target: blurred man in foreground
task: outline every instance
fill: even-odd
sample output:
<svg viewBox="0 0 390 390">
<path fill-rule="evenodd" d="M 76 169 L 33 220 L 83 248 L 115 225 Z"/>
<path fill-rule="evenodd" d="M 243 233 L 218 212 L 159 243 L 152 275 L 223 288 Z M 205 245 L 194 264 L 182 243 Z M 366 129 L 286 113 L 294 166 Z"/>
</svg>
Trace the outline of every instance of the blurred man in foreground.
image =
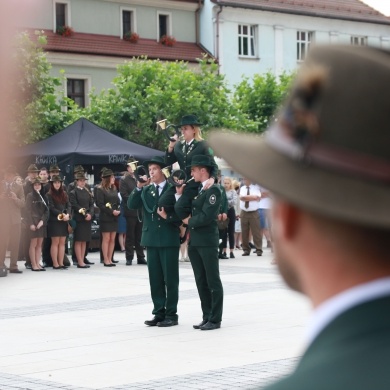
<svg viewBox="0 0 390 390">
<path fill-rule="evenodd" d="M 299 73 L 290 95 L 277 121 L 263 139 L 215 134 L 210 142 L 217 154 L 226 159 L 233 168 L 269 189 L 274 197 L 272 216 L 276 255 L 280 272 L 290 287 L 307 295 L 314 308 L 308 334 L 308 347 L 296 369 L 290 376 L 273 385 L 268 389 L 333 389 L 390 389 L 390 372 L 387 365 L 390 360 L 390 260 L 388 245 L 390 234 L 390 129 L 390 88 L 390 52 L 368 47 L 335 46 L 313 48 Z"/>
</svg>

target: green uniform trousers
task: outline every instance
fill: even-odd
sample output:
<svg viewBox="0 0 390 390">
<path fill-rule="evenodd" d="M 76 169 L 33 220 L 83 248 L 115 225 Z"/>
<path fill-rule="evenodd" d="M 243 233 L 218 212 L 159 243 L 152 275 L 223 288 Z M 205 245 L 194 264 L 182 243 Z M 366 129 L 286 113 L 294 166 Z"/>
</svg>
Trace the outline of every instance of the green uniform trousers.
<svg viewBox="0 0 390 390">
<path fill-rule="evenodd" d="M 223 309 L 223 289 L 219 271 L 218 247 L 194 247 L 189 244 L 188 252 L 193 270 L 203 313 L 203 320 L 209 321 L 215 323 L 221 322 Z"/>
<path fill-rule="evenodd" d="M 177 308 L 178 300 L 179 270 L 178 262 L 179 254 L 179 247 L 147 247 L 147 262 L 152 301 L 154 306 L 152 313 L 161 320 L 168 319 L 178 321 Z"/>
</svg>

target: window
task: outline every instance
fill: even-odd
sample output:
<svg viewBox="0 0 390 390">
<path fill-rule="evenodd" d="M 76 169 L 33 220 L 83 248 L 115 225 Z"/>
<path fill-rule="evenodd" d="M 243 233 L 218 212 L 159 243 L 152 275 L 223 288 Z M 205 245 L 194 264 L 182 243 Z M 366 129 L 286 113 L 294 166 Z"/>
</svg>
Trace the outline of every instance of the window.
<svg viewBox="0 0 390 390">
<path fill-rule="evenodd" d="M 85 80 L 83 79 L 72 79 L 68 78 L 67 81 L 67 97 L 75 101 L 75 103 L 81 107 L 85 107 L 86 103 L 85 88 Z"/>
<path fill-rule="evenodd" d="M 122 39 L 125 35 L 125 34 L 133 32 L 137 32 L 136 24 L 135 11 L 134 9 L 124 8 L 121 7 L 121 37 Z"/>
<path fill-rule="evenodd" d="M 56 32 L 59 27 L 67 26 L 71 26 L 70 13 L 70 6 L 69 1 L 65 0 L 61 1 L 53 1 L 53 10 L 54 14 L 53 15 L 54 27 L 53 32 Z"/>
<path fill-rule="evenodd" d="M 238 25 L 238 53 L 240 56 L 255 57 L 256 55 L 256 47 L 255 43 L 256 39 L 256 26 L 252 25 Z"/>
<path fill-rule="evenodd" d="M 157 32 L 158 30 L 158 35 L 157 39 L 160 40 L 161 37 L 165 35 L 172 35 L 171 19 L 171 15 L 166 13 L 159 13 L 158 11 L 158 17 L 157 19 L 158 23 L 158 27 Z"/>
<path fill-rule="evenodd" d="M 351 36 L 351 45 L 355 45 L 366 46 L 367 44 L 367 37 L 361 36 Z"/>
<path fill-rule="evenodd" d="M 305 58 L 310 48 L 311 43 L 313 39 L 314 34 L 313 32 L 301 31 L 297 31 L 297 60 L 302 62 Z"/>
</svg>

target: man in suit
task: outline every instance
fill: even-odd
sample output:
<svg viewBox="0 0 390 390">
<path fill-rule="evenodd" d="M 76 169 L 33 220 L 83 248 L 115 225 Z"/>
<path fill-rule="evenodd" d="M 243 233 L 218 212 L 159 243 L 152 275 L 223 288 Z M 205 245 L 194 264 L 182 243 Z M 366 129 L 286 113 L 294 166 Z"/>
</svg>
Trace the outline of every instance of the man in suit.
<svg viewBox="0 0 390 390">
<path fill-rule="evenodd" d="M 390 388 L 390 371 L 388 365 L 390 358 L 390 267 L 389 248 L 390 226 L 390 157 L 389 108 L 390 52 L 376 48 L 332 45 L 312 48 L 295 81 L 294 85 L 277 121 L 262 139 L 221 134 L 212 137 L 211 144 L 234 168 L 273 192 L 272 221 L 273 235 L 278 268 L 286 283 L 293 289 L 303 293 L 308 297 L 314 308 L 308 332 L 308 347 L 293 373 L 268 388 L 273 390 L 296 389 L 302 390 L 323 389 L 386 390 Z"/>
<path fill-rule="evenodd" d="M 219 234 L 217 223 L 216 221 L 220 210 L 222 194 L 219 186 L 214 184 L 211 187 L 205 188 L 213 168 L 213 161 L 211 157 L 204 155 L 198 155 L 193 157 L 191 167 L 191 174 L 198 186 L 198 194 L 192 202 L 192 214 L 182 221 L 189 226 L 190 238 L 188 249 L 188 254 L 190 259 L 194 274 L 199 296 L 201 301 L 202 314 L 202 320 L 199 324 L 192 326 L 196 329 L 207 330 L 212 330 L 220 328 L 222 319 L 223 303 L 223 288 L 219 273 L 219 258 L 218 254 Z M 179 194 L 182 188 L 178 188 Z"/>
<path fill-rule="evenodd" d="M 125 243 L 126 265 L 131 266 L 135 252 L 137 256 L 137 264 L 146 264 L 144 250 L 141 244 L 142 226 L 142 209 L 130 209 L 127 205 L 129 196 L 136 186 L 136 181 L 133 168 L 135 168 L 137 161 L 133 158 L 129 158 L 127 165 L 127 174 L 120 180 L 119 191 L 122 197 L 124 206 L 124 214 L 126 221 L 126 239 Z"/>
<path fill-rule="evenodd" d="M 154 306 L 152 313 L 154 315 L 153 319 L 145 321 L 145 325 L 152 326 L 167 327 L 178 325 L 177 305 L 178 301 L 179 272 L 178 263 L 180 240 L 178 226 L 181 222 L 171 207 L 168 211 L 162 207 L 158 207 L 158 199 L 171 188 L 161 170 L 166 166 L 163 157 L 155 157 L 143 164 L 148 167 L 150 178 L 144 177 L 145 182 L 137 182 L 137 187 L 133 190 L 128 199 L 128 208 L 133 209 L 143 208 L 143 228 L 141 244 L 147 247 L 147 262 L 152 301 Z"/>
<path fill-rule="evenodd" d="M 218 167 L 214 160 L 213 153 L 209 146 L 203 139 L 201 135 L 200 123 L 195 115 L 184 115 L 178 125 L 181 129 L 183 140 L 178 142 L 176 133 L 173 137 L 176 141 L 171 141 L 166 151 L 165 161 L 168 165 L 172 165 L 176 162 L 178 162 L 180 169 L 186 172 L 188 181 L 191 175 L 190 165 L 194 156 L 203 155 L 211 156 L 212 165 L 210 177 L 206 185 L 206 189 L 217 182 Z M 194 181 L 190 181 L 184 188 L 184 192 L 174 207 L 178 216 L 182 219 L 188 216 L 191 211 L 191 204 L 192 200 L 197 194 L 198 185 Z M 162 197 L 161 203 L 166 205 L 168 201 Z"/>
<path fill-rule="evenodd" d="M 21 232 L 21 211 L 25 204 L 25 199 L 23 187 L 15 182 L 14 179 L 16 175 L 16 168 L 13 166 L 8 166 L 5 171 L 5 176 L 0 185 L 0 210 L 1 208 L 0 234 L 1 238 L 0 243 L 0 268 L 4 269 L 4 264 L 7 246 L 10 251 L 10 262 L 9 273 L 22 273 L 17 264 L 19 253 L 19 244 Z"/>
</svg>

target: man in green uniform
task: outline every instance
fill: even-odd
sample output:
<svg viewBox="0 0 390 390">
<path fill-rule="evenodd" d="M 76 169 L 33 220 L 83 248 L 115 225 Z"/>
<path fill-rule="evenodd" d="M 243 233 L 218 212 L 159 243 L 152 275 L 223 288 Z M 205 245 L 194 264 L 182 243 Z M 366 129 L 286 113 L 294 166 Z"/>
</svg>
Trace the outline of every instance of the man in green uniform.
<svg viewBox="0 0 390 390">
<path fill-rule="evenodd" d="M 271 390 L 390 390 L 390 262 L 389 249 L 390 227 L 390 109 L 390 51 L 370 46 L 333 45 L 327 46 L 319 45 L 310 49 L 305 61 L 301 66 L 290 94 L 276 121 L 264 137 L 224 134 L 214 135 L 210 142 L 235 170 L 273 192 L 272 217 L 272 229 L 278 268 L 286 283 L 293 289 L 306 295 L 314 309 L 305 341 L 309 345 L 292 373 L 266 389 Z"/>
<path fill-rule="evenodd" d="M 148 167 L 150 178 L 143 177 L 146 182 L 137 181 L 137 186 L 129 196 L 127 205 L 131 209 L 143 208 L 143 224 L 141 244 L 147 248 L 147 262 L 152 301 L 154 306 L 153 311 L 154 319 L 145 321 L 148 326 L 170 327 L 178 324 L 177 306 L 178 302 L 179 270 L 178 262 L 180 242 L 178 226 L 181 222 L 171 207 L 168 211 L 158 205 L 159 198 L 171 188 L 161 170 L 166 166 L 163 157 L 155 157 L 143 164 Z M 173 205 L 174 199 L 169 202 Z"/>
<path fill-rule="evenodd" d="M 195 329 L 208 330 L 212 330 L 220 328 L 222 318 L 223 304 L 223 288 L 219 273 L 219 264 L 218 251 L 219 233 L 216 220 L 219 213 L 221 201 L 221 190 L 216 184 L 206 189 L 204 187 L 210 177 L 211 172 L 214 166 L 211 157 L 204 155 L 198 155 L 193 157 L 191 167 L 191 174 L 198 185 L 199 192 L 192 202 L 192 214 L 182 221 L 189 226 L 190 238 L 188 252 L 193 270 L 200 299 L 203 316 L 201 323 L 193 326 Z"/>
</svg>

